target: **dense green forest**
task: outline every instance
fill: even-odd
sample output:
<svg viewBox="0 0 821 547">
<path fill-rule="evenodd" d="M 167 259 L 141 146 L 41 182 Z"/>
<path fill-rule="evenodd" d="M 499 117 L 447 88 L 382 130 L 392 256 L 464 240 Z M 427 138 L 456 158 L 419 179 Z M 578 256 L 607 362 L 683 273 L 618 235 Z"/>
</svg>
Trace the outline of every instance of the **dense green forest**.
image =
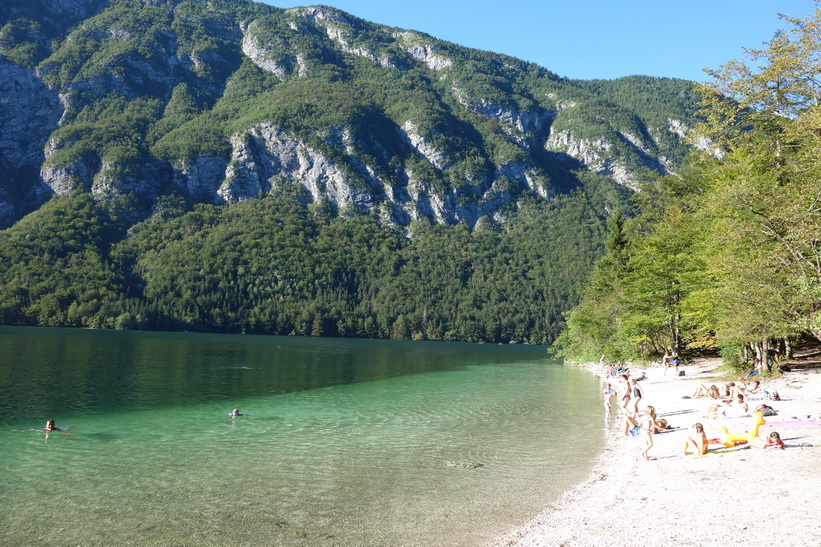
<svg viewBox="0 0 821 547">
<path fill-rule="evenodd" d="M 568 313 L 567 329 L 555 344 L 567 355 L 579 359 L 598 359 L 602 353 L 613 359 L 640 359 L 659 355 L 669 348 L 697 350 L 719 348 L 728 362 L 761 360 L 775 344 L 783 352 L 803 337 L 821 338 L 821 128 L 821 72 L 817 63 L 821 49 L 821 9 L 804 20 L 783 17 L 790 30 L 779 31 L 763 49 L 746 50 L 745 57 L 709 72 L 711 80 L 700 88 L 705 119 L 699 133 L 713 142 L 709 150 L 691 155 L 679 173 L 648 180 L 634 196 L 636 216 L 616 214 L 611 218 L 605 256 L 599 260 L 577 306 Z"/>
<path fill-rule="evenodd" d="M 605 250 L 606 220 L 616 210 L 631 211 L 627 198 L 648 174 L 677 171 L 691 146 L 685 134 L 698 120 L 693 82 L 638 76 L 611 81 L 576 82 L 519 59 L 463 47 L 414 31 L 386 27 L 327 6 L 284 9 L 245 0 L 91 0 L 87 1 L 9 0 L 0 3 L 0 250 L 0 324 L 6 324 L 506 342 L 550 343 L 563 331 L 565 310 L 577 303 L 579 287 Z"/>
<path fill-rule="evenodd" d="M 0 234 L 0 323 L 130 329 L 186 329 L 199 331 L 531 343 L 544 344 L 554 339 L 562 328 L 564 304 L 575 300 L 577 280 L 601 253 L 604 224 L 598 212 L 606 203 L 618 203 L 618 196 L 597 191 L 592 180 L 587 194 L 576 194 L 546 202 L 531 201 L 502 229 L 470 230 L 419 222 L 410 226 L 410 237 L 367 214 L 329 215 L 286 194 L 248 200 L 230 207 L 200 204 L 189 207 L 182 199 L 172 197 L 158 203 L 153 215 L 121 236 L 101 206 L 80 190 L 55 199 Z"/>
</svg>

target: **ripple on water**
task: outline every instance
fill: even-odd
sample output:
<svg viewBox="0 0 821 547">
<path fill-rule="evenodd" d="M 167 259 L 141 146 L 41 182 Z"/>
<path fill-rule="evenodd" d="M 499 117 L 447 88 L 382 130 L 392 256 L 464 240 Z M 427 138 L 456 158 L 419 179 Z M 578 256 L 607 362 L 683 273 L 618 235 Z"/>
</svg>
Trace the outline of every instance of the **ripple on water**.
<svg viewBox="0 0 821 547">
<path fill-rule="evenodd" d="M 541 364 L 514 368 L 483 366 L 455 372 L 423 374 L 231 401 L 248 415 L 231 420 L 224 402 L 69 418 L 72 435 L 45 440 L 42 434 L 0 432 L 3 478 L 10 492 L 25 492 L 26 496 L 3 500 L 0 540 L 17 544 L 127 544 L 231 545 L 244 544 L 310 545 L 324 540 L 331 544 L 383 545 L 387 544 L 472 545 L 488 541 L 542 508 L 546 500 L 582 477 L 600 444 L 598 391 L 595 382 L 580 371 L 575 375 L 557 366 L 558 374 Z M 43 514 L 50 515 L 51 527 L 37 526 Z"/>
</svg>

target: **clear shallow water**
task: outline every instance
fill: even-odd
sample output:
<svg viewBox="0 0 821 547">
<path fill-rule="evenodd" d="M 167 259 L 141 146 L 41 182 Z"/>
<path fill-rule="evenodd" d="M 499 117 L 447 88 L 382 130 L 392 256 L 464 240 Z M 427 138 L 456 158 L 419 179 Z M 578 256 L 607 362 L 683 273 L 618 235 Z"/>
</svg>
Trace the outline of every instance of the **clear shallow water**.
<svg viewBox="0 0 821 547">
<path fill-rule="evenodd" d="M 542 348 L 286 338 L 0 328 L 0 543 L 34 545 L 104 544 L 167 545 L 483 545 L 539 511 L 563 490 L 585 476 L 603 443 L 597 381 L 590 374 L 544 361 Z M 70 435 L 21 430 L 40 428 L 49 416 Z M 235 406 L 248 415 L 233 419 L 227 413 Z"/>
</svg>

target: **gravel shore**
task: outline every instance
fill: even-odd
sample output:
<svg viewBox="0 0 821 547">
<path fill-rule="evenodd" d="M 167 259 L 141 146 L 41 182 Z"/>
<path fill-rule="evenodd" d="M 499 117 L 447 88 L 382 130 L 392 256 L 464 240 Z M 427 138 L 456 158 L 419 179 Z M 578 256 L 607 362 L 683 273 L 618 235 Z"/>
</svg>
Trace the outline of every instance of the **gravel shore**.
<svg viewBox="0 0 821 547">
<path fill-rule="evenodd" d="M 530 522 L 495 541 L 493 546 L 698 546 L 743 544 L 754 545 L 821 545 L 821 521 L 818 517 L 821 496 L 821 370 L 812 368 L 794 370 L 778 377 L 762 378 L 762 389 L 779 392 L 781 401 L 748 401 L 751 411 L 763 402 L 773 407 L 778 414 L 767 418 L 758 435 L 762 438 L 776 430 L 787 447 L 783 450 L 742 445 L 729 448 L 714 443 L 705 457 L 683 456 L 683 448 L 693 422 L 701 422 L 709 439 L 718 437 L 721 425 L 731 433 L 746 433 L 752 428 L 753 418 L 704 418 L 709 402 L 702 398 L 689 398 L 701 384 L 723 386 L 726 382 L 718 370 L 719 360 L 703 360 L 683 367 L 686 376 L 663 375 L 662 368 L 646 369 L 647 378 L 639 383 L 645 391 L 639 409 L 653 404 L 659 417 L 667 420 L 674 429 L 653 435 L 652 462 L 640 456 L 645 444 L 641 437 L 624 436 L 621 418 L 612 421 L 607 445 L 589 478 L 563 496 Z"/>
</svg>

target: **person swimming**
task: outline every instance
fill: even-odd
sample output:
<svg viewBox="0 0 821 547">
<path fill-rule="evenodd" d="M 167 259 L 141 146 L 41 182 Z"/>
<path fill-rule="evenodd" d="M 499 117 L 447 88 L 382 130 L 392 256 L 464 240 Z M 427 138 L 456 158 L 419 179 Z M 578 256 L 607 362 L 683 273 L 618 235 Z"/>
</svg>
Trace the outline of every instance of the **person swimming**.
<svg viewBox="0 0 821 547">
<path fill-rule="evenodd" d="M 244 415 L 240 413 L 238 409 L 233 409 L 229 415 L 229 416 L 233 417 L 244 416 Z"/>
<path fill-rule="evenodd" d="M 56 428 L 55 421 L 52 419 L 48 419 L 45 425 L 44 431 L 56 431 L 63 432 L 63 430 L 57 427 Z"/>
</svg>

